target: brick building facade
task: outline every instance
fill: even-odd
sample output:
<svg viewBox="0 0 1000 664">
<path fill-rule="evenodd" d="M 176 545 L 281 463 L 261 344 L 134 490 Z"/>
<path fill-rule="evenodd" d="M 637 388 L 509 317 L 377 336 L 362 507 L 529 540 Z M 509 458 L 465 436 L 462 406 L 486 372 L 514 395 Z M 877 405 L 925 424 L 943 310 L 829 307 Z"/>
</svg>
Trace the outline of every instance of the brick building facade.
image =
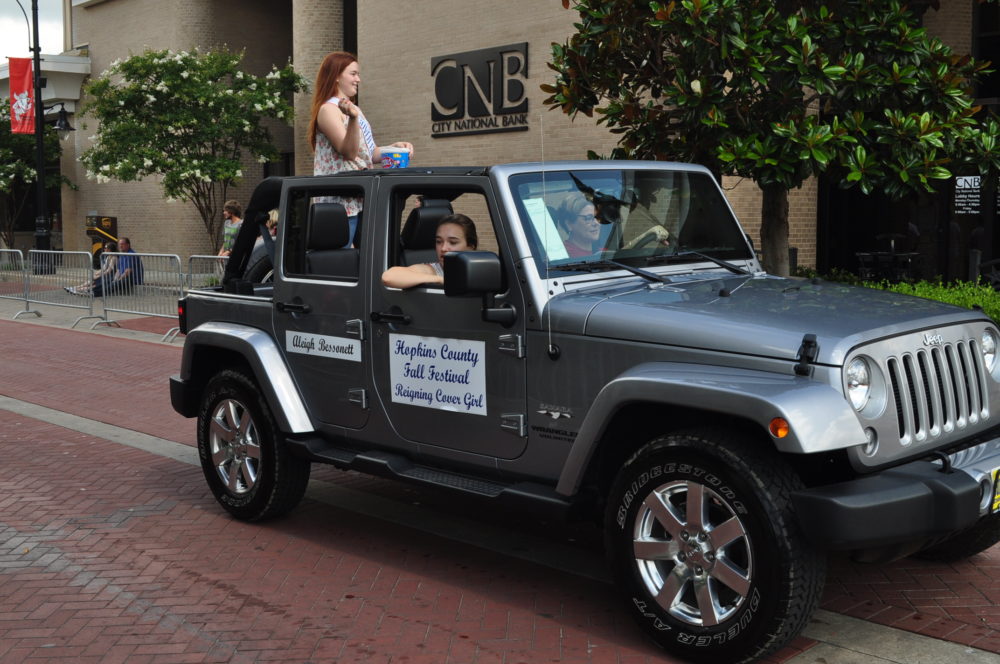
<svg viewBox="0 0 1000 664">
<path fill-rule="evenodd" d="M 180 50 L 226 46 L 234 50 L 245 49 L 244 68 L 255 75 L 266 74 L 274 63 L 281 67 L 292 59 L 292 13 L 285 3 L 256 0 L 73 0 L 71 26 L 75 51 L 89 56 L 93 75 L 100 75 L 113 61 L 150 48 Z M 61 170 L 79 189 L 63 188 L 61 247 L 67 250 L 85 250 L 91 245 L 84 231 L 84 219 L 90 213 L 118 217 L 118 234 L 131 237 L 135 250 L 142 252 L 179 254 L 183 260 L 189 255 L 210 252 L 212 245 L 194 205 L 186 202 L 167 202 L 155 177 L 132 183 L 109 182 L 101 184 L 89 179 L 77 158 L 94 134 L 93 121 L 79 116 L 73 120 L 77 129 L 65 140 Z M 262 174 L 262 165 L 250 161 L 244 166 L 245 180 L 229 194 L 235 199 L 246 201 Z M 293 132 L 289 126 L 276 123 L 270 127 L 280 151 L 293 151 Z"/>
<path fill-rule="evenodd" d="M 487 165 L 493 163 L 585 158 L 587 149 L 606 154 L 617 143 L 612 135 L 582 115 L 574 119 L 543 106 L 540 85 L 552 79 L 546 64 L 552 43 L 568 38 L 577 14 L 563 9 L 559 0 L 508 0 L 504 3 L 464 0 L 401 3 L 395 0 L 298 0 L 287 2 L 261 0 L 65 0 L 72 5 L 72 43 L 90 57 L 95 76 L 114 60 L 150 48 L 188 49 L 194 46 L 246 49 L 245 69 L 258 75 L 291 59 L 297 71 L 311 83 L 325 53 L 357 44 L 362 80 L 360 102 L 381 144 L 407 139 L 416 146 L 412 165 Z M 186 255 L 210 252 L 211 245 L 193 205 L 184 202 L 166 203 L 156 182 L 98 184 L 87 179 L 76 159 L 91 134 L 85 118 L 76 118 L 77 130 L 66 146 L 62 163 L 63 173 L 80 186 L 77 191 L 66 189 L 62 194 L 63 249 L 85 249 L 89 244 L 82 228 L 85 215 L 94 213 L 117 216 L 120 234 L 130 235 L 139 251 Z M 511 44 L 527 44 L 525 131 L 434 138 L 432 112 L 436 84 L 430 67 L 433 58 Z M 797 248 L 799 265 L 815 265 L 817 250 L 817 185 L 810 182 L 790 194 L 790 246 Z M 943 0 L 940 12 L 927 12 L 926 25 L 959 52 L 971 51 L 973 0 Z M 306 141 L 310 94 L 299 94 L 296 99 L 295 127 L 275 126 L 274 133 L 280 149 L 292 156 L 295 173 L 310 174 L 313 156 Z M 759 247 L 760 194 L 753 182 L 729 178 L 723 183 L 729 199 L 747 231 Z M 259 164 L 247 164 L 244 180 L 231 195 L 245 202 L 263 171 Z"/>
</svg>

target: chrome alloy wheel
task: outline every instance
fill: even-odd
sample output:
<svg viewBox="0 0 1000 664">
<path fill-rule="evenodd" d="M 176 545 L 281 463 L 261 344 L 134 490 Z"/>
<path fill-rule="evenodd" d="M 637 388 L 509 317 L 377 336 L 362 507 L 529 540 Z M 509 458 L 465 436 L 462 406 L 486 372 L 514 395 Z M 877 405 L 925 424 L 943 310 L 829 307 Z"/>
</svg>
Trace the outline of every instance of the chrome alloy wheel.
<svg viewBox="0 0 1000 664">
<path fill-rule="evenodd" d="M 700 483 L 689 481 L 675 481 L 663 485 L 648 494 L 635 517 L 633 533 L 633 551 L 639 574 L 648 592 L 664 610 L 680 621 L 691 625 L 708 627 L 717 625 L 733 615 L 745 601 L 749 593 L 753 572 L 752 546 L 744 524 L 723 497 Z"/>
<path fill-rule="evenodd" d="M 252 490 L 257 481 L 261 459 L 261 451 L 256 427 L 247 408 L 241 402 L 231 399 L 225 399 L 219 402 L 212 416 L 209 435 L 210 451 L 213 464 L 220 479 L 230 492 L 235 495 L 245 494 Z"/>
</svg>

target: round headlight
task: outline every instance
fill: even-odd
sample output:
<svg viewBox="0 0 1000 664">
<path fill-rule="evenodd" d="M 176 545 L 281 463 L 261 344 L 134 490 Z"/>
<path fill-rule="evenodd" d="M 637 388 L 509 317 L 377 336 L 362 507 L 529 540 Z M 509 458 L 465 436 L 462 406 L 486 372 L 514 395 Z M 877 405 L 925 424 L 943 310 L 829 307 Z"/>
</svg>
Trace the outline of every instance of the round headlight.
<svg viewBox="0 0 1000 664">
<path fill-rule="evenodd" d="M 856 358 L 847 365 L 845 373 L 847 395 L 853 408 L 858 411 L 862 410 L 868 402 L 871 390 L 871 374 L 868 363 L 864 358 Z"/>
<path fill-rule="evenodd" d="M 997 356 L 997 339 L 996 335 L 992 329 L 986 329 L 983 333 L 981 339 L 981 346 L 984 362 L 987 370 L 992 372 L 996 364 Z"/>
</svg>

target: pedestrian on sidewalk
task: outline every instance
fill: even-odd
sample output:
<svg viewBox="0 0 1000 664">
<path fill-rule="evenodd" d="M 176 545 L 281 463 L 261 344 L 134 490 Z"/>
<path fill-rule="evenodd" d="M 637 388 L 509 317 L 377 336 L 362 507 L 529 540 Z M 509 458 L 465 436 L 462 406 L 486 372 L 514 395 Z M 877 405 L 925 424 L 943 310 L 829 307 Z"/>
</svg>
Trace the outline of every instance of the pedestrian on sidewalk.
<svg viewBox="0 0 1000 664">
<path fill-rule="evenodd" d="M 228 257 L 231 253 L 236 236 L 242 224 L 243 209 L 241 204 L 235 200 L 229 200 L 224 204 L 223 211 L 224 224 L 223 231 L 223 244 L 217 256 Z"/>
</svg>

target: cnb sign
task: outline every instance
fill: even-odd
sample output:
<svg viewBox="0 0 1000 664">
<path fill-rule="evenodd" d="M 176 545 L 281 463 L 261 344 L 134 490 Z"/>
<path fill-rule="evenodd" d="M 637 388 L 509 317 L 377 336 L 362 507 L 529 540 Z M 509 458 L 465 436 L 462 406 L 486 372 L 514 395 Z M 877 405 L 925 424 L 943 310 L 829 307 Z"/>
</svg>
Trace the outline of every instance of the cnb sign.
<svg viewBox="0 0 1000 664">
<path fill-rule="evenodd" d="M 521 43 L 431 58 L 431 73 L 434 80 L 434 99 L 432 105 L 431 137 L 447 137 L 500 132 L 523 131 L 528 129 L 527 113 L 528 105 L 526 94 L 528 43 Z"/>
</svg>

